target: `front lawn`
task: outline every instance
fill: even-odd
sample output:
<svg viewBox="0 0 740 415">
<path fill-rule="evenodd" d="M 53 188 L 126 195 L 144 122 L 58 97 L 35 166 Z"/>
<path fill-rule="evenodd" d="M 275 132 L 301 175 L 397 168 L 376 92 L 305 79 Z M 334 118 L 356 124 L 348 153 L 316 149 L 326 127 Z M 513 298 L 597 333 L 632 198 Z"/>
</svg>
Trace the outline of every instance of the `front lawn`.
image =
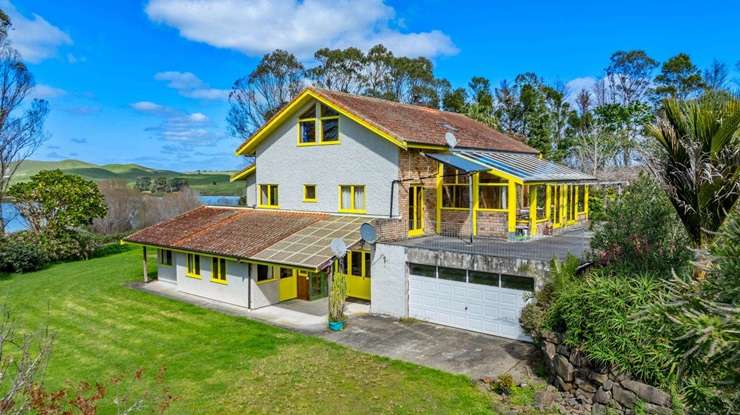
<svg viewBox="0 0 740 415">
<path fill-rule="evenodd" d="M 106 382 L 117 376 L 128 376 L 143 367 L 145 375 L 132 393 L 143 393 L 144 389 L 157 390 L 155 373 L 165 367 L 164 382 L 176 398 L 168 413 L 369 413 L 489 413 L 491 406 L 490 398 L 464 377 L 357 352 L 322 340 L 143 293 L 127 287 L 128 283 L 141 277 L 141 249 L 132 249 L 122 253 L 86 261 L 56 265 L 40 272 L 0 277 L 0 305 L 7 305 L 20 330 L 29 331 L 50 327 L 56 337 L 45 379 L 48 388 L 53 389 L 81 381 Z"/>
</svg>

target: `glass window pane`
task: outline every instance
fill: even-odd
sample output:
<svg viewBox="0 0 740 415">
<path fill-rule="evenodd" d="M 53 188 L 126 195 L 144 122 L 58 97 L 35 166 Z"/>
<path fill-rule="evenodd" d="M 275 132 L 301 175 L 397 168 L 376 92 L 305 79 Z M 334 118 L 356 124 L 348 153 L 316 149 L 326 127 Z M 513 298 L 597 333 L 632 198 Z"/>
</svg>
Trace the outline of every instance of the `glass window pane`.
<svg viewBox="0 0 740 415">
<path fill-rule="evenodd" d="M 505 209 L 506 207 L 505 202 L 506 186 L 490 185 L 481 185 L 479 188 L 479 207 L 482 209 Z"/>
<path fill-rule="evenodd" d="M 225 280 L 226 278 L 226 260 L 222 258 L 221 260 L 220 258 L 219 273 L 220 275 L 222 280 Z"/>
<path fill-rule="evenodd" d="M 349 186 L 341 186 L 341 209 L 350 209 L 351 207 L 351 187 Z"/>
<path fill-rule="evenodd" d="M 257 281 L 261 281 L 268 280 L 269 278 L 269 267 L 266 265 L 258 264 L 257 267 Z"/>
<path fill-rule="evenodd" d="M 322 141 L 329 142 L 338 141 L 339 137 L 339 129 L 338 127 L 339 123 L 339 119 L 331 119 L 327 120 L 322 120 L 321 124 L 322 126 Z"/>
<path fill-rule="evenodd" d="M 280 278 L 289 278 L 293 276 L 294 272 L 294 270 L 289 268 L 285 268 L 281 267 L 280 270 Z"/>
<path fill-rule="evenodd" d="M 350 274 L 356 276 L 362 276 L 362 263 L 363 259 L 362 256 L 362 252 L 353 251 L 349 254 L 351 254 L 351 260 Z"/>
<path fill-rule="evenodd" d="M 364 194 L 364 186 L 355 186 L 354 189 L 354 206 L 353 208 L 357 210 L 361 210 L 365 209 Z"/>
<path fill-rule="evenodd" d="M 316 127 L 315 123 L 312 119 L 311 121 L 304 121 L 300 122 L 300 139 L 302 143 L 312 143 L 316 142 Z"/>
<path fill-rule="evenodd" d="M 469 187 L 466 185 L 456 185 L 455 190 L 454 207 L 461 208 L 469 208 L 470 199 L 469 198 Z"/>
<path fill-rule="evenodd" d="M 269 204 L 269 187 L 266 185 L 260 185 L 260 204 L 265 205 Z"/>
<path fill-rule="evenodd" d="M 438 267 L 438 278 L 447 280 L 465 282 L 466 280 L 466 270 L 462 269 L 449 268 L 443 267 Z"/>
<path fill-rule="evenodd" d="M 322 104 L 321 107 L 321 117 L 335 116 L 339 116 L 338 112 L 331 108 L 327 106 Z"/>
<path fill-rule="evenodd" d="M 409 263 L 409 271 L 411 275 L 427 277 L 432 278 L 436 278 L 436 267 L 434 266 L 419 264 Z"/>
<path fill-rule="evenodd" d="M 365 252 L 363 256 L 364 257 L 365 265 L 365 277 L 370 278 L 371 276 L 371 257 L 370 253 Z"/>
<path fill-rule="evenodd" d="M 534 291 L 534 278 L 518 276 L 502 274 L 501 277 L 501 287 L 506 288 L 527 291 Z"/>
<path fill-rule="evenodd" d="M 312 200 L 316 198 L 316 186 L 314 185 L 306 185 L 304 189 L 305 194 L 304 195 L 305 199 Z"/>
<path fill-rule="evenodd" d="M 310 118 L 315 118 L 315 107 L 316 106 L 312 105 L 303 113 L 301 115 L 299 118 L 301 119 Z"/>
<path fill-rule="evenodd" d="M 499 278 L 498 274 L 484 272 L 474 271 L 469 271 L 469 282 L 472 283 L 492 286 L 497 287 L 499 286 Z"/>
<path fill-rule="evenodd" d="M 270 194 L 271 192 L 270 199 L 270 205 L 275 206 L 279 205 L 278 200 L 278 186 L 276 185 L 271 185 L 270 188 Z"/>
</svg>

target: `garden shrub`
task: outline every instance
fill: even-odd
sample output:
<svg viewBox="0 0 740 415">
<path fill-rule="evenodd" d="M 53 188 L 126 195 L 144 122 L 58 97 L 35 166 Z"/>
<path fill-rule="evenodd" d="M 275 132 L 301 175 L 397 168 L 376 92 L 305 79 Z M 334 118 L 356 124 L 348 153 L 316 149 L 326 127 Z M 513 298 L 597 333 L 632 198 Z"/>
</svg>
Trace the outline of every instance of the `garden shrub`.
<svg viewBox="0 0 740 415">
<path fill-rule="evenodd" d="M 688 266 L 691 255 L 689 239 L 674 210 L 667 197 L 654 180 L 643 174 L 625 189 L 621 197 L 606 208 L 606 219 L 596 231 L 590 243 L 598 263 L 616 268 L 621 268 L 626 272 L 649 272 L 659 275 L 670 276 L 671 269 L 682 270 Z"/>
<path fill-rule="evenodd" d="M 64 230 L 48 231 L 40 236 L 41 245 L 46 252 L 50 261 L 54 262 L 84 259 L 88 259 L 99 246 L 98 239 L 94 234 L 82 229 L 66 229 Z"/>
<path fill-rule="evenodd" d="M 525 331 L 535 338 L 542 334 L 548 310 L 558 294 L 564 291 L 565 287 L 573 282 L 576 270 L 580 264 L 580 260 L 574 256 L 569 255 L 562 263 L 554 259 L 551 261 L 549 277 L 541 289 L 535 292 L 531 301 L 526 304 L 521 313 L 520 322 Z"/>
<path fill-rule="evenodd" d="M 38 270 L 47 265 L 49 261 L 48 255 L 39 242 L 38 236 L 30 232 L 17 232 L 8 235 L 0 240 L 0 272 L 30 272 Z"/>
</svg>

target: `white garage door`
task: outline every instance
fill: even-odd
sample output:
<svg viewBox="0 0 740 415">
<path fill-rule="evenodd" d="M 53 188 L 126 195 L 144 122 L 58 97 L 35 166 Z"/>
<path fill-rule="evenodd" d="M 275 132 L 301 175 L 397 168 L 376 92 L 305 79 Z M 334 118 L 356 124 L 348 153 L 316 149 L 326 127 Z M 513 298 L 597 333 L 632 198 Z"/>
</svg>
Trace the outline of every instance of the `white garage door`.
<svg viewBox="0 0 740 415">
<path fill-rule="evenodd" d="M 415 264 L 409 264 L 409 317 L 436 323 L 508 338 L 531 341 L 519 324 L 521 309 L 525 305 L 524 294 L 534 288 L 533 278 L 471 271 Z"/>
</svg>

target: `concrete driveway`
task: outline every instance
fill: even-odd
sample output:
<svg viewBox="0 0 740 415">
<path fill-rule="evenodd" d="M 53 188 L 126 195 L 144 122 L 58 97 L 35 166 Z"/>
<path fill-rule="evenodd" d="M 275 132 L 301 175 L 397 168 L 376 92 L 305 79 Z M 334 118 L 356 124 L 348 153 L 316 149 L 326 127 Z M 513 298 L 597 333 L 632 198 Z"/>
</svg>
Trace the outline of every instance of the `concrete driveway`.
<svg viewBox="0 0 740 415">
<path fill-rule="evenodd" d="M 478 379 L 484 376 L 496 376 L 509 372 L 516 380 L 531 376 L 532 372 L 529 362 L 535 360 L 537 349 L 529 343 L 476 333 L 414 320 L 400 321 L 396 319 L 370 315 L 363 315 L 349 319 L 347 328 L 340 332 L 322 332 L 319 336 L 361 351 L 415 363 L 449 372 L 464 374 L 474 379 Z"/>
</svg>

